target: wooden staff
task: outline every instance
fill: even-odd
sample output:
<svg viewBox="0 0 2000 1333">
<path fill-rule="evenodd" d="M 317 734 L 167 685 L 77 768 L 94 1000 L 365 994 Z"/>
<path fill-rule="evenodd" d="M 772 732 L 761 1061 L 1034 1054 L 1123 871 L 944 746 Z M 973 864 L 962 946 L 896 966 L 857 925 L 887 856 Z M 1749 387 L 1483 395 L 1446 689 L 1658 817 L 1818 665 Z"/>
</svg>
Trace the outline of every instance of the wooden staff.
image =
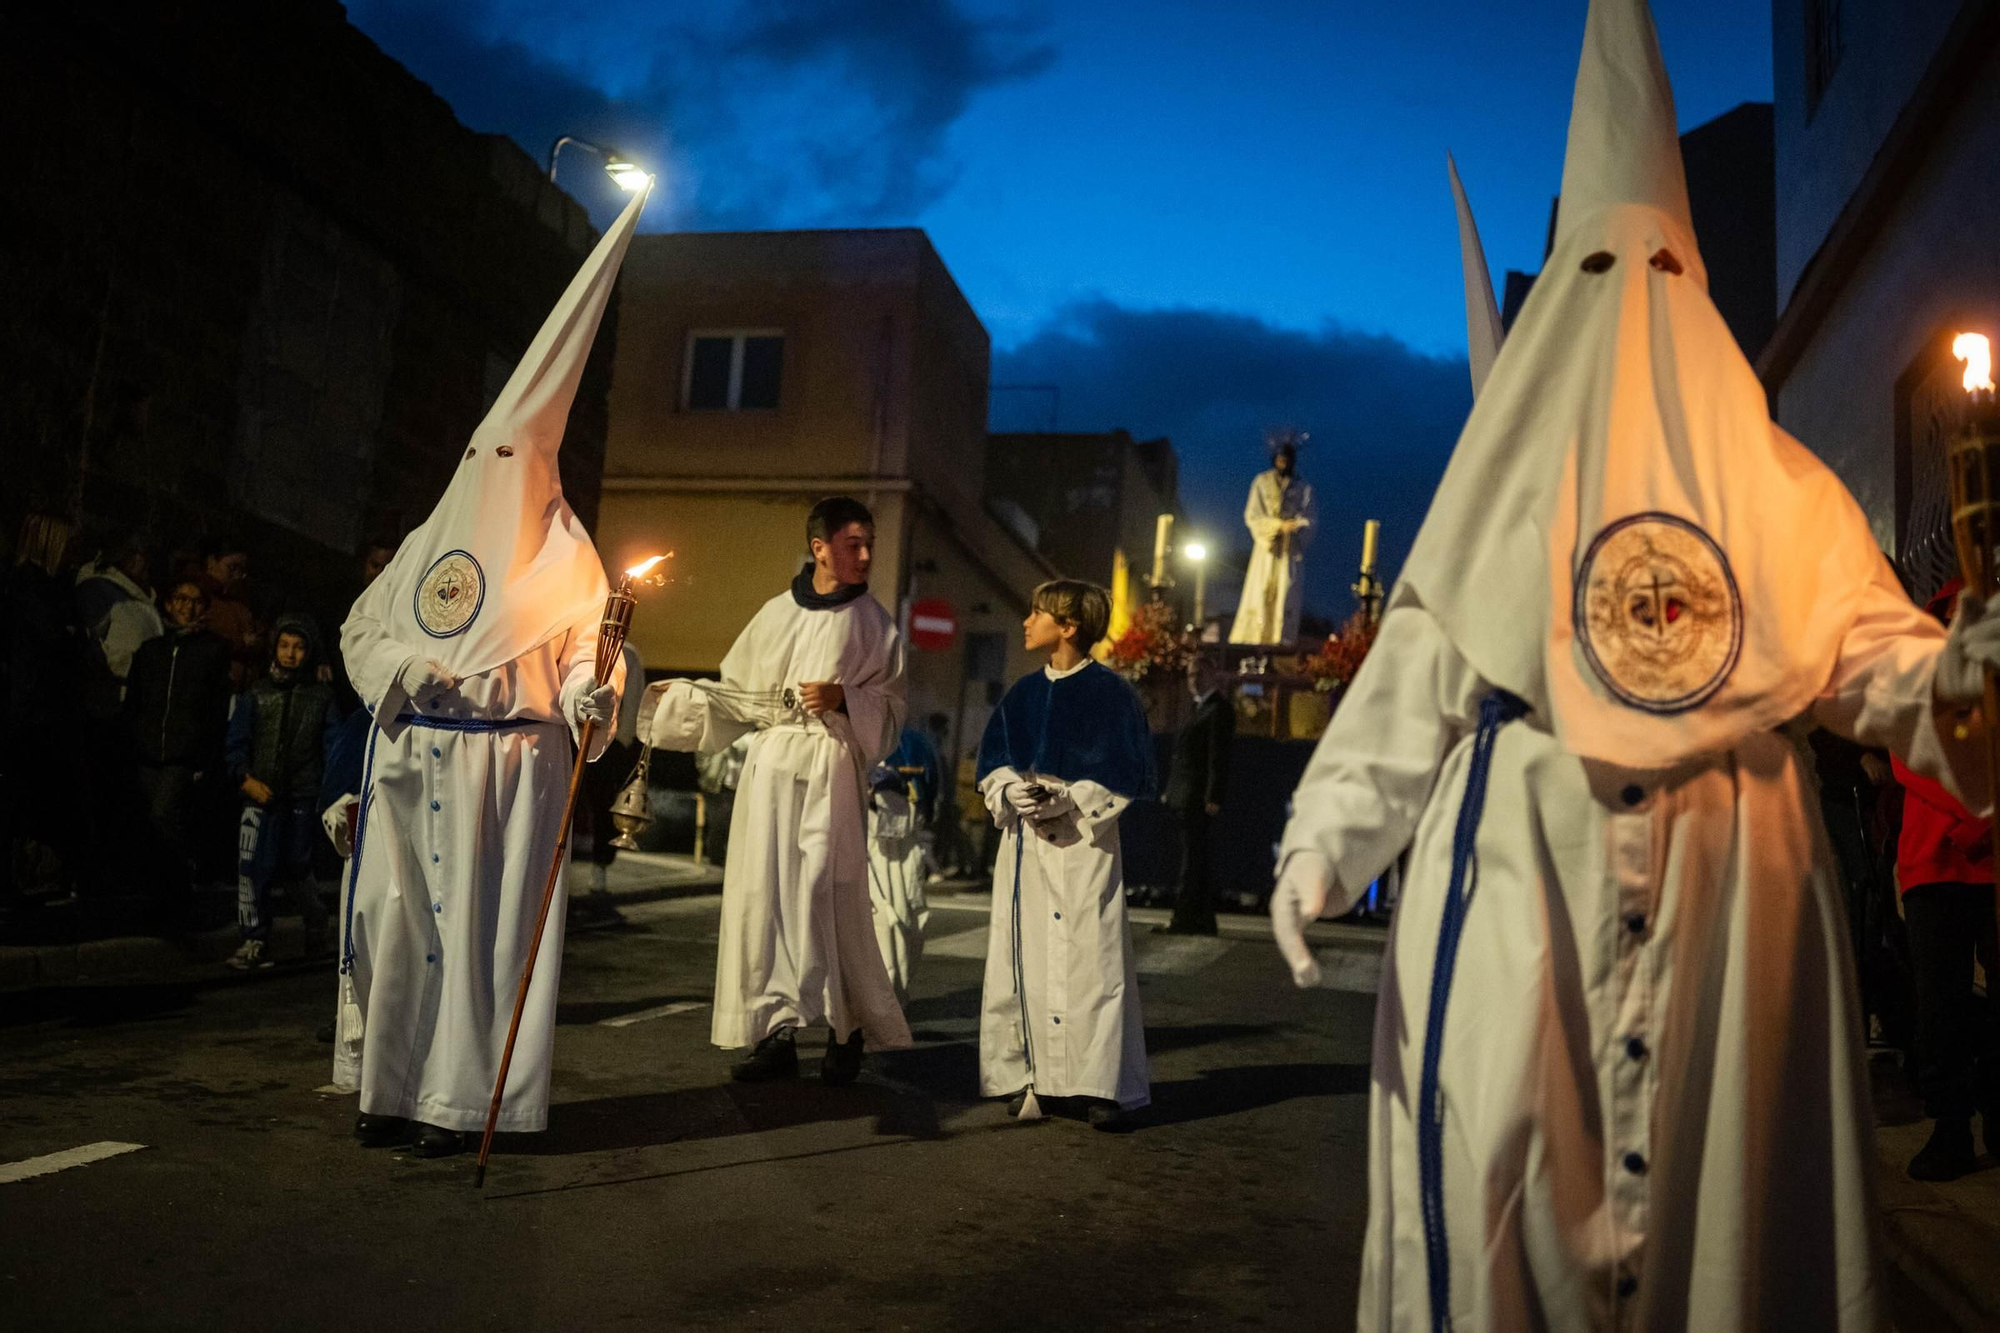
<svg viewBox="0 0 2000 1333">
<path fill-rule="evenodd" d="M 578 749 L 568 788 L 557 840 L 546 881 L 536 925 L 521 978 L 477 1159 L 474 1187 L 481 1189 L 519 1029 L 556 888 L 562 872 L 580 789 L 597 723 L 585 721 L 580 731 Z M 595 684 L 600 687 L 608 682 L 620 656 L 636 603 L 631 589 L 636 571 L 627 571 L 616 590 L 608 597 L 600 627 L 595 663 Z"/>
</svg>

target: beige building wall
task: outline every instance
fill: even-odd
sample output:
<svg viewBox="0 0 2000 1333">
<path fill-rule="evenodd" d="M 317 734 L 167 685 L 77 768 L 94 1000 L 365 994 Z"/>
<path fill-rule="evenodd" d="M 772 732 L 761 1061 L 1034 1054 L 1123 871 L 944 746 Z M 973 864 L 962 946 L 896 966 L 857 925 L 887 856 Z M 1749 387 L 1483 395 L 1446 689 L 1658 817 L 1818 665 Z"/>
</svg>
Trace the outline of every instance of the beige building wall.
<svg viewBox="0 0 2000 1333">
<path fill-rule="evenodd" d="M 986 333 L 921 231 L 902 230 L 639 236 L 627 256 L 621 288 L 598 545 L 615 568 L 660 548 L 675 550 L 675 583 L 646 597 L 631 635 L 650 674 L 713 672 L 755 610 L 786 587 L 807 556 L 804 523 L 812 504 L 829 494 L 848 493 L 871 505 L 878 530 L 870 593 L 906 627 L 910 599 L 941 596 L 961 621 L 960 639 L 948 650 L 908 652 L 909 717 L 942 712 L 975 744 L 989 705 L 984 683 L 962 689 L 970 634 L 1004 634 L 1004 670 L 1008 680 L 1033 668 L 1018 644 L 1031 587 L 1054 572 L 989 516 L 982 503 L 989 345 Z M 779 406 L 771 411 L 690 411 L 684 407 L 683 378 L 690 337 L 728 330 L 778 331 L 784 335 Z"/>
</svg>

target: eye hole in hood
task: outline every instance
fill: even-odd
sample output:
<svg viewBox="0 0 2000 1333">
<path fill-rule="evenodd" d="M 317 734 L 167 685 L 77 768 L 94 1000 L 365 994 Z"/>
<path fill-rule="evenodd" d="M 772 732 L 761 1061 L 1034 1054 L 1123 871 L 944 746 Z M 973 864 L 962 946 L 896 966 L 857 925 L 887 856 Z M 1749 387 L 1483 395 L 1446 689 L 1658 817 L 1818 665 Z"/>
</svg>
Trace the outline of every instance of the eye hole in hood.
<svg viewBox="0 0 2000 1333">
<path fill-rule="evenodd" d="M 1662 248 L 1653 255 L 1649 261 L 1651 268 L 1675 275 L 1681 275 L 1684 271 L 1683 266 L 1670 250 Z"/>
<path fill-rule="evenodd" d="M 1597 251 L 1585 257 L 1580 264 L 1582 271 L 1592 274 L 1601 274 L 1611 269 L 1616 261 L 1615 255 L 1608 251 Z"/>
</svg>

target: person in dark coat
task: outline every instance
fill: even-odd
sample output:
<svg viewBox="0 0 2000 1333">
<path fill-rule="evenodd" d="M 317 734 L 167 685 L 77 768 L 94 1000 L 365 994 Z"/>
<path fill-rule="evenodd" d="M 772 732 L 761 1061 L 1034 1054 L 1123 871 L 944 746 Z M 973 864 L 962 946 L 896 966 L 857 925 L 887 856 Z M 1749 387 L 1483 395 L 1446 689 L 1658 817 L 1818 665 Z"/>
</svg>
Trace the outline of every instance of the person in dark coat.
<svg viewBox="0 0 2000 1333">
<path fill-rule="evenodd" d="M 1194 712 L 1176 740 L 1163 802 L 1175 812 L 1183 839 L 1179 883 L 1168 933 L 1216 935 L 1213 887 L 1209 879 L 1209 843 L 1212 821 L 1221 811 L 1225 795 L 1230 744 L 1235 730 L 1234 704 L 1223 685 L 1222 671 L 1199 656 L 1189 666 L 1190 687 L 1196 701 Z"/>
<path fill-rule="evenodd" d="M 231 693 L 229 645 L 204 627 L 208 598 L 199 583 L 187 578 L 170 589 L 166 605 L 168 632 L 143 644 L 134 655 L 121 715 L 134 760 L 158 859 L 156 908 L 167 925 L 184 924 L 192 886 L 190 833 L 202 813 L 201 795 L 221 766 Z"/>
<path fill-rule="evenodd" d="M 1993 821 L 1976 817 L 1940 784 L 1894 761 L 1894 775 L 1906 790 L 1897 869 L 1910 940 L 1917 1004 L 1918 1087 L 1934 1125 L 1930 1139 L 1907 1166 L 1908 1175 L 1919 1180 L 1953 1180 L 1978 1167 L 1970 1125 L 1974 1111 L 1981 1112 L 1984 1143 L 1990 1154 L 2000 1149 L 2000 1021 L 1989 998 L 1984 1004 L 1974 991 L 1975 963 L 1991 979 L 2000 963 L 2000 935 L 1996 934 Z M 1962 584 L 1953 579 L 1926 607 L 1946 621 Z"/>
<path fill-rule="evenodd" d="M 327 949 L 326 926 L 330 918 L 311 876 L 312 853 L 318 832 L 322 780 L 341 720 L 332 686 L 316 678 L 325 658 L 316 624 L 309 617 L 291 614 L 276 622 L 273 660 L 266 674 L 243 694 L 231 719 L 226 747 L 228 768 L 243 797 L 238 840 L 238 922 L 243 944 L 228 964 L 243 971 L 270 966 L 271 887 L 281 879 L 298 902 L 306 926 L 306 955 L 310 957 Z"/>
</svg>

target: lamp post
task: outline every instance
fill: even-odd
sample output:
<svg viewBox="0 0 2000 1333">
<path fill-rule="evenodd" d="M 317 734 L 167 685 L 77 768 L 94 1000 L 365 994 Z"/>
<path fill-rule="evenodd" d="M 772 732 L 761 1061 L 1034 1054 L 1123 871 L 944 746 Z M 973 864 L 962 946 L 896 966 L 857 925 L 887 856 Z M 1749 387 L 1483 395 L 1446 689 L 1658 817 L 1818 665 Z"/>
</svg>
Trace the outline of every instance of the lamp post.
<svg viewBox="0 0 2000 1333">
<path fill-rule="evenodd" d="M 573 136 L 565 135 L 554 141 L 549 156 L 549 181 L 556 182 L 559 155 L 564 146 L 573 144 L 594 151 L 604 159 L 605 169 L 620 188 L 628 193 L 644 189 L 652 178 L 625 155 L 612 148 L 596 144 Z"/>
<path fill-rule="evenodd" d="M 1182 554 L 1194 567 L 1195 579 L 1193 601 L 1192 618 L 1198 638 L 1205 627 L 1205 574 L 1207 550 L 1204 543 L 1192 541 L 1183 545 Z"/>
</svg>

